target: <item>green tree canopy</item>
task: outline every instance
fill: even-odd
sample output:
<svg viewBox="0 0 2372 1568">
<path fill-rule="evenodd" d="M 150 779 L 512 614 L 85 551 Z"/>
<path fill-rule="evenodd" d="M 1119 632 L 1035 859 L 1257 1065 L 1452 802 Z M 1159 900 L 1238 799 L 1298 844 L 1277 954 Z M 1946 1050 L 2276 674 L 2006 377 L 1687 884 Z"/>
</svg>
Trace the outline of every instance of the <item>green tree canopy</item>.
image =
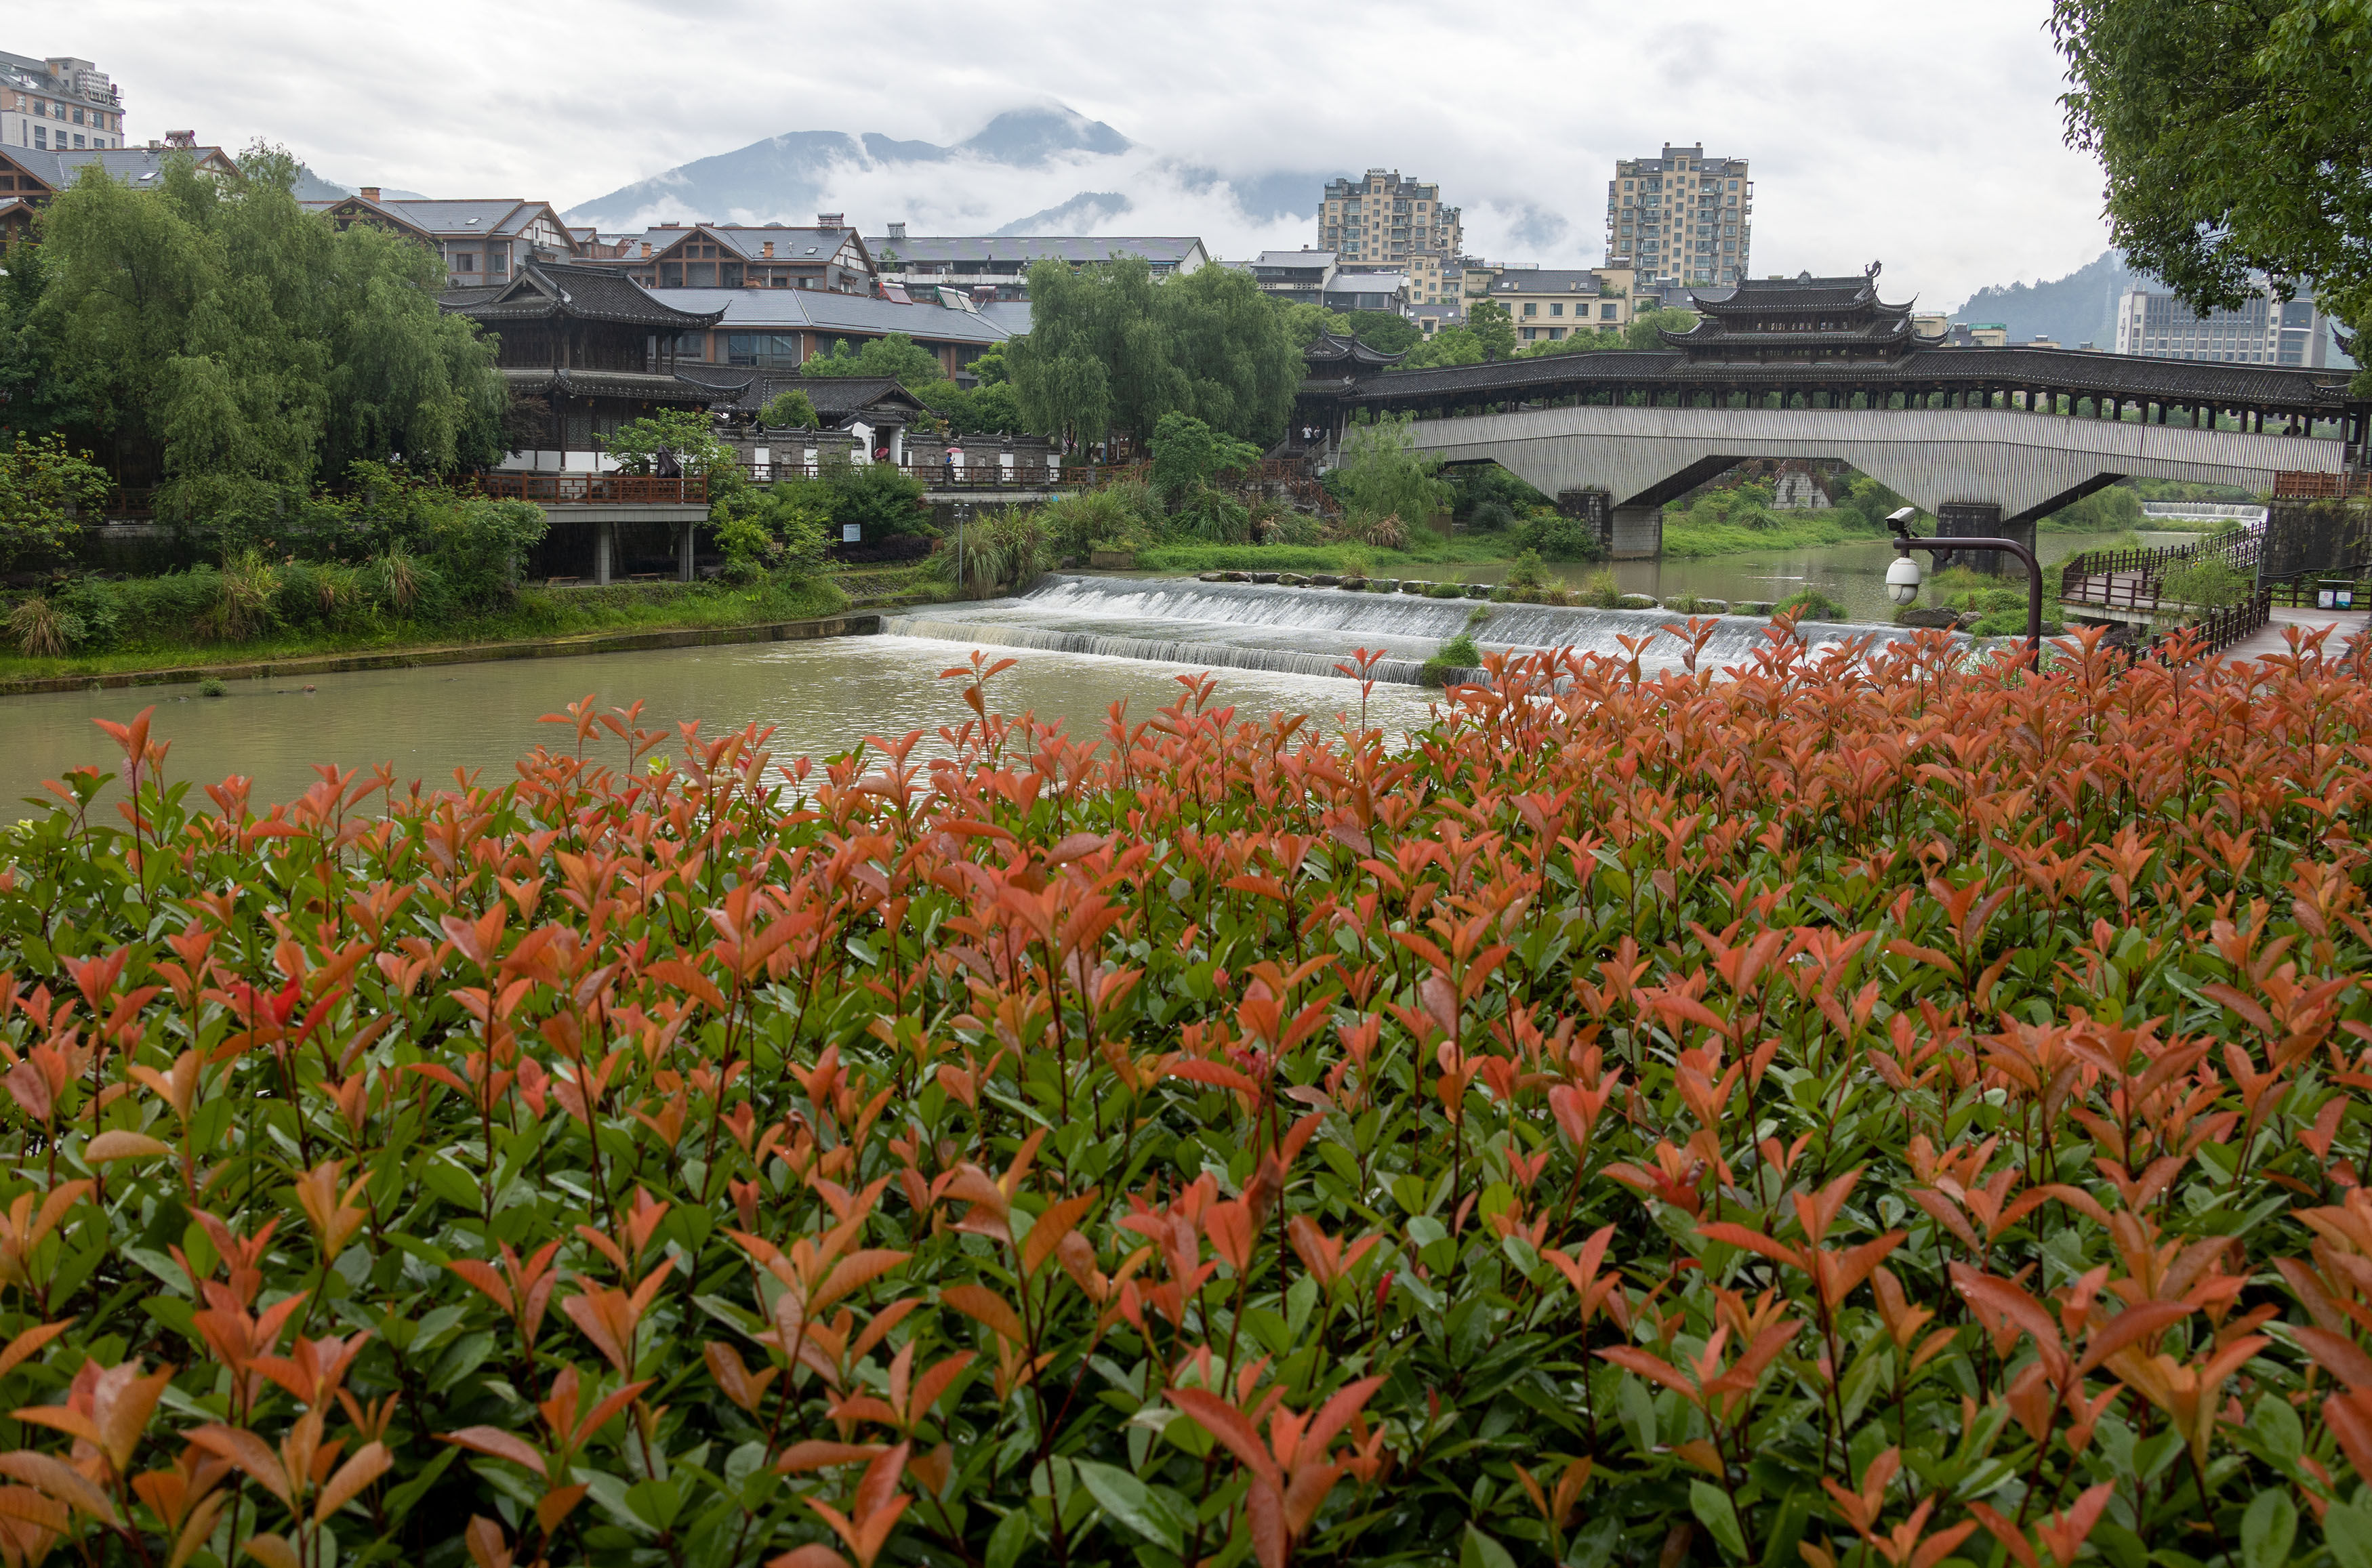
<svg viewBox="0 0 2372 1568">
<path fill-rule="evenodd" d="M 1245 468 L 1259 461 L 1262 449 L 1215 430 L 1199 418 L 1175 411 L 1163 416 L 1155 430 L 1151 470 L 1154 486 L 1165 496 L 1173 499 L 1206 483 L 1218 473 L 1229 470 Z"/>
<path fill-rule="evenodd" d="M 102 505 L 109 487 L 106 474 L 83 453 L 74 453 L 57 433 L 31 437 L 19 433 L 11 449 L 0 449 L 0 566 L 24 554 L 52 551 L 66 545 L 78 530 L 80 515 Z"/>
<path fill-rule="evenodd" d="M 2163 280 L 2198 309 L 2240 306 L 2263 273 L 2285 287 L 2310 285 L 2323 307 L 2358 331 L 2372 323 L 2372 5 L 2364 0 L 2259 0 L 2259 4 L 2203 6 L 2185 0 L 2055 0 L 2051 27 L 2070 67 L 2071 89 L 2063 99 L 2069 143 L 2101 158 L 2112 238 L 2134 266 Z"/>
<path fill-rule="evenodd" d="M 1467 326 L 1482 348 L 1486 358 L 1498 359 L 1511 357 L 1516 351 L 1517 336 L 1511 315 L 1506 307 L 1495 301 L 1485 299 L 1471 304 L 1467 312 Z"/>
<path fill-rule="evenodd" d="M 1437 477 L 1442 459 L 1416 450 L 1409 415 L 1353 426 L 1343 445 L 1342 462 L 1328 479 L 1354 521 L 1366 522 L 1394 515 L 1412 527 L 1422 525 L 1435 514 L 1448 509 L 1455 498 L 1452 485 Z"/>
<path fill-rule="evenodd" d="M 780 392 L 764 406 L 760 417 L 763 425 L 777 427 L 818 428 L 820 418 L 809 396 L 804 389 L 793 388 Z"/>
<path fill-rule="evenodd" d="M 883 337 L 868 340 L 853 351 L 847 339 L 839 340 L 831 354 L 812 356 L 800 366 L 802 375 L 830 377 L 892 377 L 913 391 L 948 378 L 937 354 L 915 343 L 908 334 L 894 331 Z"/>
<path fill-rule="evenodd" d="M 413 470 L 437 473 L 499 456 L 506 392 L 493 366 L 494 346 L 467 321 L 438 310 L 442 262 L 428 250 L 365 225 L 341 231 L 294 200 L 296 164 L 285 152 L 258 145 L 243 155 L 236 180 L 200 174 L 188 157 L 169 158 L 158 189 L 135 192 L 91 164 L 41 216 L 43 289 L 33 326 L 55 336 L 57 361 L 72 377 L 91 433 L 150 445 L 162 458 L 168 509 L 196 517 L 272 505 L 357 460 L 400 457 Z"/>
<path fill-rule="evenodd" d="M 1303 372 L 1301 358 L 1277 312 L 1245 273 L 1215 266 L 1157 282 L 1143 258 L 1123 258 L 1074 271 L 1065 262 L 1040 261 L 1029 270 L 1033 331 L 1009 343 L 1005 355 L 1022 416 L 1031 430 L 1092 441 L 1115 429 L 1144 438 L 1171 412 L 1184 412 L 1231 436 L 1265 444 L 1283 433 Z"/>
</svg>

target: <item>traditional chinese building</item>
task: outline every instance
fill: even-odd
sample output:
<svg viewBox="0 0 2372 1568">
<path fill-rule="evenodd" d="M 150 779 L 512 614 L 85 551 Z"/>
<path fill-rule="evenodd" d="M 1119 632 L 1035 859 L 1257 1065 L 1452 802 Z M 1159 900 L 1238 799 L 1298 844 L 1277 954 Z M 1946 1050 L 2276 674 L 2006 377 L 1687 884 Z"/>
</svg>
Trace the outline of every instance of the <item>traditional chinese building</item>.
<svg viewBox="0 0 2372 1568">
<path fill-rule="evenodd" d="M 1693 363 L 1791 363 L 1843 364 L 1895 361 L 1920 348 L 1937 346 L 1938 340 L 1921 338 L 1911 322 L 1912 305 L 1885 303 L 1877 294 L 1878 262 L 1860 276 L 1816 278 L 1806 273 L 1792 279 L 1746 280 L 1723 297 L 1699 294 L 1693 306 L 1702 319 L 1687 332 L 1662 331 L 1660 337 Z"/>
<path fill-rule="evenodd" d="M 620 270 L 529 260 L 503 285 L 449 291 L 440 300 L 446 309 L 476 321 L 500 343 L 496 363 L 514 396 L 514 424 L 524 439 L 510 466 L 531 469 L 598 470 L 602 440 L 622 424 L 666 407 L 706 408 L 719 396 L 715 389 L 675 374 L 678 337 L 712 327 L 723 313 L 680 310 L 655 298 Z M 541 429 L 517 418 L 523 401 L 541 408 Z"/>
<path fill-rule="evenodd" d="M 1302 352 L 1307 369 L 1296 400 L 1286 445 L 1296 452 L 1308 446 L 1328 447 L 1340 439 L 1352 396 L 1372 378 L 1399 363 L 1401 354 L 1381 353 L 1350 336 L 1323 333 Z"/>
</svg>

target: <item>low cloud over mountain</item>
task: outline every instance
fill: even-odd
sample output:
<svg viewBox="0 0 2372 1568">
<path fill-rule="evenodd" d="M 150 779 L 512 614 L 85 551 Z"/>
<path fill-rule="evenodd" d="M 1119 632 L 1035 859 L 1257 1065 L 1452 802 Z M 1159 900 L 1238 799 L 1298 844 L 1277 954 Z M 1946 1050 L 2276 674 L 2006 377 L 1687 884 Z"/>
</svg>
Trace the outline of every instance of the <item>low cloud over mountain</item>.
<svg viewBox="0 0 2372 1568">
<path fill-rule="evenodd" d="M 1222 256 L 1312 243 L 1320 190 L 1332 172 L 1265 169 L 1230 171 L 1171 159 L 1061 105 L 1001 112 L 975 134 L 951 145 L 832 131 L 792 132 L 680 166 L 582 203 L 564 215 L 611 232 L 674 221 L 811 223 L 819 212 L 839 212 L 871 234 L 902 219 L 913 234 L 1199 234 Z"/>
</svg>

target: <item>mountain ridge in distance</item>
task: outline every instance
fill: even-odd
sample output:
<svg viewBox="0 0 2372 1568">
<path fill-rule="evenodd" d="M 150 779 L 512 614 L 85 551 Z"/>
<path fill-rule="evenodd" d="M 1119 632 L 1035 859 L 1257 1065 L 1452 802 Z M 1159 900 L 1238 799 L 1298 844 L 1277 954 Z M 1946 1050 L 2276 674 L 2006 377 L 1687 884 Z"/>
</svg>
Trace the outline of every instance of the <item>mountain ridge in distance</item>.
<svg viewBox="0 0 2372 1568">
<path fill-rule="evenodd" d="M 1017 168 L 1040 168 L 1066 153 L 1113 157 L 1135 145 L 1112 127 L 1059 104 L 1006 110 L 972 135 L 950 145 L 893 138 L 879 133 L 789 132 L 678 166 L 568 209 L 566 221 L 609 228 L 635 226 L 651 220 L 808 222 L 834 173 L 849 168 L 940 164 L 968 157 Z"/>
</svg>

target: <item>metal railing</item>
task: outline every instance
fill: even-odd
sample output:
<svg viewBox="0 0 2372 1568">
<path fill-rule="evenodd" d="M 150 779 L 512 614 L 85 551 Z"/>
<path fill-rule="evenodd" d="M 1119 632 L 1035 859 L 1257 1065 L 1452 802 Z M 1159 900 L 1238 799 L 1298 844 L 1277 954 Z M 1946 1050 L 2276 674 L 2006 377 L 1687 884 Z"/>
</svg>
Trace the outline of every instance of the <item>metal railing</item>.
<svg viewBox="0 0 2372 1568">
<path fill-rule="evenodd" d="M 2345 584 L 2351 590 L 2353 601 L 2349 609 L 2363 610 L 2372 606 L 2372 577 L 2367 577 L 2359 567 L 2336 567 L 2305 571 L 2276 578 L 2265 579 L 2262 586 L 2273 605 L 2285 608 L 2308 609 L 2319 608 L 2319 593 L 2324 583 Z"/>
<path fill-rule="evenodd" d="M 541 505 L 666 504 L 705 505 L 709 485 L 704 474 L 676 478 L 608 473 L 494 473 L 482 476 L 478 482 L 481 494 L 499 498 L 519 499 Z"/>
</svg>

